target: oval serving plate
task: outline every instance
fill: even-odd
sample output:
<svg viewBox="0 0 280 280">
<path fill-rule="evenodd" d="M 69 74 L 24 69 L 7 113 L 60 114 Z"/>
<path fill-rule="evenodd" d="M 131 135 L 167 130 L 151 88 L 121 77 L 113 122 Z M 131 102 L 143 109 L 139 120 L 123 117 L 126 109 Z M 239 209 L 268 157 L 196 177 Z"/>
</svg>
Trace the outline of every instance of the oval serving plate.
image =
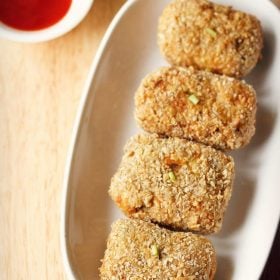
<svg viewBox="0 0 280 280">
<path fill-rule="evenodd" d="M 111 223 L 122 215 L 107 194 L 111 177 L 116 170 L 122 155 L 122 150 L 127 139 L 138 131 L 133 115 L 134 107 L 134 93 L 144 75 L 167 63 L 160 55 L 157 45 L 157 22 L 163 8 L 169 0 L 137 0 L 127 2 L 115 17 L 106 33 L 94 60 L 82 97 L 75 124 L 66 167 L 63 198 L 61 232 L 63 260 L 70 279 L 99 279 L 98 272 L 104 252 Z M 236 163 L 236 175 L 233 196 L 226 214 L 222 232 L 212 238 L 216 248 L 218 257 L 218 269 L 216 279 L 253 280 L 258 279 L 265 264 L 275 234 L 280 212 L 279 198 L 280 194 L 279 184 L 280 178 L 279 168 L 280 164 L 280 99 L 278 89 L 278 82 L 280 70 L 280 32 L 279 28 L 280 14 L 273 4 L 266 0 L 255 1 L 253 6 L 251 0 L 220 0 L 216 1 L 254 14 L 261 20 L 265 34 L 265 46 L 262 60 L 250 76 L 246 80 L 254 86 L 258 95 L 257 130 L 251 144 L 245 148 L 232 153 Z"/>
</svg>

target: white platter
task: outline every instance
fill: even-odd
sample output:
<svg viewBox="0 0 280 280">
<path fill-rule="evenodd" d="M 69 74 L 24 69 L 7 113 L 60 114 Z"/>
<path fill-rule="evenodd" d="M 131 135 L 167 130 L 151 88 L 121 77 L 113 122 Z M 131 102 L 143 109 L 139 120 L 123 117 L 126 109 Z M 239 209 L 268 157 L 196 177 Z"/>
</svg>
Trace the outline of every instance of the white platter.
<svg viewBox="0 0 280 280">
<path fill-rule="evenodd" d="M 61 232 L 63 259 L 69 278 L 84 279 L 98 279 L 98 268 L 105 249 L 106 239 L 113 221 L 122 215 L 112 202 L 107 193 L 111 177 L 116 170 L 122 154 L 123 145 L 129 137 L 139 131 L 133 117 L 134 104 L 133 99 L 135 90 L 144 76 L 158 67 L 166 64 L 159 52 L 156 42 L 157 20 L 163 8 L 169 0 L 138 0 L 126 2 L 111 24 L 103 40 L 93 63 L 78 111 L 66 167 L 63 198 Z M 254 138 L 248 147 L 232 153 L 236 162 L 237 171 L 233 196 L 226 214 L 222 232 L 213 238 L 218 256 L 218 268 L 216 280 L 255 280 L 259 278 L 266 261 L 274 237 L 280 214 L 280 187 L 280 93 L 279 89 L 280 69 L 280 13 L 272 3 L 266 0 L 250 1 L 252 0 L 217 1 L 254 14 L 261 20 L 265 35 L 265 45 L 262 61 L 246 80 L 254 86 L 258 95 L 257 130 Z"/>
</svg>

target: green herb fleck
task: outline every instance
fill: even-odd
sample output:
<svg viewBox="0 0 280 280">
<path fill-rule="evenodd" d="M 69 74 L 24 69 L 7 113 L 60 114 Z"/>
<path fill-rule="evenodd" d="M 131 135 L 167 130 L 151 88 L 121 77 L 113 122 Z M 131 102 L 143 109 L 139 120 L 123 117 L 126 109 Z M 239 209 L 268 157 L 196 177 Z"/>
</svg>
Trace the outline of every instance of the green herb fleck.
<svg viewBox="0 0 280 280">
<path fill-rule="evenodd" d="M 214 32 L 214 30 L 210 28 L 206 28 L 206 32 L 211 36 L 214 38 L 216 38 L 217 34 L 215 30 Z"/>
<path fill-rule="evenodd" d="M 159 250 L 156 244 L 153 244 L 151 247 L 151 253 L 154 257 L 155 256 L 159 257 Z"/>
<path fill-rule="evenodd" d="M 199 100 L 195 94 L 193 94 L 188 97 L 189 101 L 193 103 L 194 105 L 198 104 Z"/>
<path fill-rule="evenodd" d="M 168 174 L 171 181 L 174 182 L 176 181 L 176 177 L 173 171 L 170 171 Z"/>
</svg>

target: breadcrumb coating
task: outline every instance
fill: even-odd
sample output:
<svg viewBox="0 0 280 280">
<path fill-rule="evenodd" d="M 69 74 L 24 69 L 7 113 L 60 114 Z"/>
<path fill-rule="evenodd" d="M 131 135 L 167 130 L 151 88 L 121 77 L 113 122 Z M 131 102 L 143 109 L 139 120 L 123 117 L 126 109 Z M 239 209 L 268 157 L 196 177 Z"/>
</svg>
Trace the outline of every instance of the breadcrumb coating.
<svg viewBox="0 0 280 280">
<path fill-rule="evenodd" d="M 136 93 L 135 100 L 136 109 L 135 116 L 138 123 L 143 129 L 149 132 L 168 136 L 184 138 L 206 144 L 222 150 L 230 150 L 239 148 L 248 144 L 255 132 L 256 98 L 256 94 L 253 88 L 244 82 L 233 78 L 217 75 L 209 72 L 196 70 L 192 68 L 172 67 L 163 67 L 152 73 L 146 76 L 142 82 Z"/>
<path fill-rule="evenodd" d="M 158 44 L 162 53 L 171 64 L 179 66 L 192 66 L 198 69 L 208 70 L 217 73 L 239 78 L 244 76 L 249 73 L 261 57 L 261 52 L 263 45 L 263 38 L 261 25 L 259 21 L 256 17 L 240 11 L 235 10 L 230 7 L 216 4 L 205 0 L 174 0 L 165 8 L 159 20 L 158 33 Z"/>
<path fill-rule="evenodd" d="M 234 173 L 234 164 L 233 159 L 222 152 L 204 145 L 177 138 L 161 138 L 156 135 L 143 134 L 132 137 L 125 146 L 124 155 L 117 172 L 112 179 L 109 193 L 112 198 L 127 216 L 154 222 L 174 229 L 189 230 L 206 234 L 215 233 L 220 230 L 225 210 L 231 196 Z"/>
<path fill-rule="evenodd" d="M 103 280 L 122 280 L 126 279 L 133 280 L 172 279 L 189 280 L 213 280 L 216 269 L 216 257 L 214 249 L 210 241 L 204 237 L 190 233 L 174 232 L 161 228 L 154 224 L 138 220 L 126 219 L 128 220 L 119 220 L 113 224 L 111 232 L 107 243 L 107 247 L 100 271 L 100 278 Z"/>
</svg>

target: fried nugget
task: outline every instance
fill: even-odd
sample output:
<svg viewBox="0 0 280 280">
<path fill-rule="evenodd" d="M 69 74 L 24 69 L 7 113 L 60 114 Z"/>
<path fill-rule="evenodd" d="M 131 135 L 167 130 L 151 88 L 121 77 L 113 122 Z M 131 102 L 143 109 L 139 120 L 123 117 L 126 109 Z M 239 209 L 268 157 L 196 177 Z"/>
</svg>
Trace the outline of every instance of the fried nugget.
<svg viewBox="0 0 280 280">
<path fill-rule="evenodd" d="M 100 278 L 103 280 L 119 280 L 123 279 L 138 280 L 167 279 L 171 280 L 175 279 L 186 280 L 194 279 L 199 280 L 213 280 L 216 269 L 216 258 L 215 251 L 210 241 L 204 237 L 190 233 L 174 232 L 161 228 L 154 224 L 138 220 L 119 220 L 113 224 L 111 232 L 107 244 L 107 248 L 100 271 Z"/>
<path fill-rule="evenodd" d="M 135 100 L 136 109 L 135 116 L 138 123 L 143 129 L 149 132 L 169 136 L 184 138 L 206 144 L 214 147 L 218 149 L 230 150 L 239 148 L 248 144 L 255 131 L 256 99 L 256 94 L 253 88 L 244 82 L 236 79 L 190 68 L 174 67 L 164 67 L 145 77 L 136 93 Z"/>
<path fill-rule="evenodd" d="M 215 4 L 205 0 L 174 0 L 165 8 L 159 20 L 158 33 L 158 44 L 162 53 L 171 64 L 179 66 L 192 66 L 198 69 L 209 70 L 213 72 L 239 78 L 244 76 L 249 73 L 256 64 L 261 56 L 261 50 L 263 46 L 263 38 L 261 25 L 258 19 L 251 15 L 235 10 L 230 7 Z"/>
<path fill-rule="evenodd" d="M 220 230 L 225 210 L 231 196 L 234 173 L 234 164 L 233 159 L 222 152 L 204 145 L 177 138 L 161 138 L 156 135 L 143 134 L 132 137 L 125 146 L 124 155 L 117 172 L 112 178 L 109 193 L 112 198 L 127 216 L 154 222 L 174 229 L 189 230 L 205 234 L 215 233 Z"/>
</svg>

